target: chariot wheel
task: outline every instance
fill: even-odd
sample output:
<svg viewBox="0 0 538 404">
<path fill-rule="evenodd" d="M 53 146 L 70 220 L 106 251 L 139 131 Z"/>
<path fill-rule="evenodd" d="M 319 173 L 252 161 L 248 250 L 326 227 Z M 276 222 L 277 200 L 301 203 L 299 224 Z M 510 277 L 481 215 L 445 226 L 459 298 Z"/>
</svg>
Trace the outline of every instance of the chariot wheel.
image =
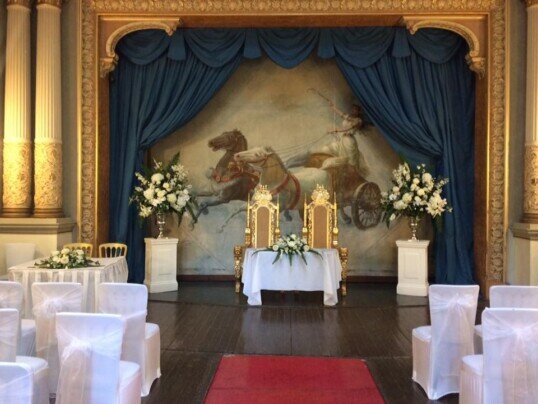
<svg viewBox="0 0 538 404">
<path fill-rule="evenodd" d="M 365 182 L 357 187 L 353 195 L 352 208 L 352 214 L 353 222 L 357 228 L 362 230 L 374 227 L 380 222 L 382 214 L 381 203 L 381 192 L 379 187 L 376 183 L 370 182 Z"/>
</svg>

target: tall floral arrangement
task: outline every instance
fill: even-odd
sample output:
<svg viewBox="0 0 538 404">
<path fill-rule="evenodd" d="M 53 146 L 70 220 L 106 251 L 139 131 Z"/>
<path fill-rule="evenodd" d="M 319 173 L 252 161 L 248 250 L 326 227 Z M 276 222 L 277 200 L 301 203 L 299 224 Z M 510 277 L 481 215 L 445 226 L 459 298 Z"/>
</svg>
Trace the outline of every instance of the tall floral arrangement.
<svg viewBox="0 0 538 404">
<path fill-rule="evenodd" d="M 426 169 L 425 164 L 416 165 L 416 169 L 412 169 L 408 163 L 402 163 L 397 169 L 393 170 L 392 183 L 392 188 L 387 192 L 383 192 L 381 202 L 384 213 L 383 219 L 388 225 L 397 218 L 401 216 L 405 216 L 419 221 L 424 215 L 428 214 L 433 218 L 440 218 L 446 210 L 451 213 L 452 209 L 448 204 L 447 200 L 442 197 L 442 189 L 448 182 L 448 178 L 434 178 Z"/>
<path fill-rule="evenodd" d="M 130 199 L 130 203 L 134 203 L 137 206 L 140 219 L 145 219 L 153 215 L 163 215 L 169 213 L 175 213 L 180 222 L 183 214 L 187 211 L 195 221 L 196 219 L 195 212 L 196 202 L 192 192 L 192 187 L 188 182 L 188 173 L 184 166 L 179 163 L 179 152 L 167 164 L 154 160 L 154 164 L 152 168 L 144 167 L 144 173 L 137 172 L 135 175 L 138 182 Z"/>
</svg>

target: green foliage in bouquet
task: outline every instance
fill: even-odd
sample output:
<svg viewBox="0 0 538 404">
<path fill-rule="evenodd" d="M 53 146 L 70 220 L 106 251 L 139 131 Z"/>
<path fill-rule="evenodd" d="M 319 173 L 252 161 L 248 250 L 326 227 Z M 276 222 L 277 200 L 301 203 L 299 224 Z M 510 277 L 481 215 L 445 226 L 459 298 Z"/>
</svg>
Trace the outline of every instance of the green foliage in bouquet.
<svg viewBox="0 0 538 404">
<path fill-rule="evenodd" d="M 444 212 L 451 212 L 452 208 L 448 204 L 447 200 L 441 197 L 442 189 L 449 181 L 447 178 L 434 178 L 426 169 L 425 164 L 417 165 L 416 169 L 412 169 L 408 163 L 404 162 L 397 169 L 393 170 L 392 188 L 386 192 L 382 192 L 381 204 L 384 211 L 383 219 L 389 227 L 391 222 L 401 216 L 411 217 L 419 219 L 428 214 L 435 219 L 440 219 Z"/>
<path fill-rule="evenodd" d="M 49 257 L 35 263 L 35 267 L 39 268 L 54 269 L 72 269 L 88 267 L 100 267 L 100 262 L 89 259 L 84 251 L 80 249 L 73 250 L 68 248 L 65 248 L 60 251 L 52 251 Z"/>
<path fill-rule="evenodd" d="M 138 183 L 130 199 L 130 203 L 134 203 L 137 207 L 139 212 L 139 216 L 142 220 L 158 213 L 175 213 L 178 218 L 178 223 L 180 223 L 184 213 L 187 211 L 196 223 L 195 209 L 197 208 L 196 200 L 192 192 L 192 187 L 188 182 L 188 173 L 182 164 L 180 164 L 180 156 L 178 152 L 167 164 L 154 160 L 154 164 L 152 168 L 144 166 L 143 173 L 135 173 Z"/>
<path fill-rule="evenodd" d="M 317 255 L 321 257 L 321 254 L 317 251 L 311 248 L 310 247 L 305 239 L 300 237 L 295 234 L 289 234 L 284 237 L 280 237 L 273 246 L 269 247 L 264 250 L 259 251 L 272 251 L 278 253 L 272 263 L 275 264 L 279 260 L 282 255 L 286 255 L 288 258 L 291 266 L 293 257 L 293 256 L 297 255 L 301 257 L 307 266 L 305 254 L 310 252 Z"/>
</svg>

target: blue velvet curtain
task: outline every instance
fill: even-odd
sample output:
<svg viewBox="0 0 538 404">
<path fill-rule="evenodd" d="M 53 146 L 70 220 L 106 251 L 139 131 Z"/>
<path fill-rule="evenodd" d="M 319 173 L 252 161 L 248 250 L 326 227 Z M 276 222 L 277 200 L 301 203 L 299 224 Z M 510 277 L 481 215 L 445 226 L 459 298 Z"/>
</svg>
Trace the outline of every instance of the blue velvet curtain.
<svg viewBox="0 0 538 404">
<path fill-rule="evenodd" d="M 412 36 L 404 28 L 364 27 L 329 29 L 193 29 L 179 30 L 171 36 L 156 30 L 140 31 L 125 37 L 118 46 L 120 61 L 111 78 L 110 107 L 111 111 L 110 239 L 130 244 L 129 254 L 130 282 L 142 282 L 144 277 L 143 231 L 138 225 L 134 208 L 127 205 L 134 183 L 134 172 L 140 168 L 145 150 L 160 139 L 175 131 L 195 116 L 233 73 L 243 58 L 258 58 L 265 54 L 283 68 L 294 68 L 316 50 L 320 58 L 335 58 L 345 77 L 370 118 L 397 151 L 413 162 L 430 162 L 437 174 L 450 177 L 447 196 L 455 212 L 445 216 L 443 232 L 438 234 L 436 246 L 436 281 L 440 283 L 465 284 L 473 283 L 473 168 L 474 78 L 463 60 L 466 50 L 465 42 L 457 35 L 441 30 L 421 30 Z"/>
</svg>

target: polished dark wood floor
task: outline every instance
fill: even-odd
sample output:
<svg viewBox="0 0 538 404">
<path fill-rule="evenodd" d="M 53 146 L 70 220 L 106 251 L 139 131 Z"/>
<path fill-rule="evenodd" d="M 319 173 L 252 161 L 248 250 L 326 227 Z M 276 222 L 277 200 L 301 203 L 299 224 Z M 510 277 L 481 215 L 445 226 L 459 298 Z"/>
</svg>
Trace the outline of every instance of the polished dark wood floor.
<svg viewBox="0 0 538 404">
<path fill-rule="evenodd" d="M 429 324 L 427 298 L 397 296 L 394 285 L 380 284 L 350 284 L 348 296 L 335 307 L 323 307 L 321 292 L 263 292 L 262 298 L 264 303 L 263 307 L 248 307 L 245 296 L 235 294 L 232 283 L 183 282 L 178 292 L 151 294 L 148 321 L 158 323 L 161 329 L 162 357 L 162 377 L 154 384 L 150 394 L 143 403 L 202 403 L 222 354 L 256 354 L 355 357 L 365 359 L 378 387 L 388 403 L 423 403 L 428 401 L 423 391 L 411 381 L 412 362 L 411 353 L 411 332 L 414 327 Z M 453 395 L 438 401 L 444 403 L 457 403 L 457 396 Z"/>
</svg>

